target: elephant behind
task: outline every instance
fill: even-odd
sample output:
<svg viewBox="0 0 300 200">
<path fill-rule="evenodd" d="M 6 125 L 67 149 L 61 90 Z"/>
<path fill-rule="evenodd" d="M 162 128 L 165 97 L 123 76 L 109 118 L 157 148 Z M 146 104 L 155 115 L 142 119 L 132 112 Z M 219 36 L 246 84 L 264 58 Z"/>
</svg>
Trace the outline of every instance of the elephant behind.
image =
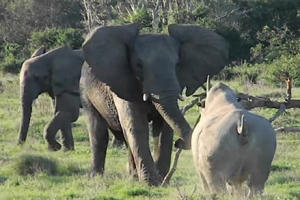
<svg viewBox="0 0 300 200">
<path fill-rule="evenodd" d="M 230 186 L 233 192 L 238 193 L 243 182 L 246 181 L 250 190 L 248 196 L 263 192 L 265 183 L 268 178 L 272 161 L 276 150 L 276 137 L 275 132 L 268 120 L 261 116 L 252 113 L 244 109 L 241 104 L 237 101 L 235 92 L 229 87 L 222 83 L 218 83 L 209 90 L 205 103 L 205 107 L 201 113 L 201 117 L 192 134 L 192 151 L 195 165 L 205 190 L 211 192 L 225 192 L 226 182 Z"/>
<path fill-rule="evenodd" d="M 67 46 L 63 46 L 47 52 L 44 48 L 40 48 L 34 52 L 32 56 L 23 63 L 20 74 L 20 95 L 22 107 L 21 122 L 18 143 L 21 144 L 25 143 L 30 122 L 33 101 L 42 93 L 48 93 L 50 97 L 54 100 L 55 108 L 54 116 L 45 129 L 45 138 L 48 143 L 48 148 L 55 151 L 60 149 L 61 145 L 55 140 L 55 135 L 58 130 L 62 131 L 63 144 L 66 150 L 74 150 L 74 141 L 72 132 L 71 123 L 77 120 L 79 113 L 80 101 L 79 84 L 81 73 L 82 65 L 84 61 L 84 56 L 81 50 L 74 50 Z"/>
<path fill-rule="evenodd" d="M 91 170 L 92 174 L 103 174 L 108 140 L 108 128 L 117 134 L 123 134 L 130 149 L 130 166 L 136 169 L 140 180 L 147 180 L 149 184 L 157 185 L 161 182 L 161 178 L 168 172 L 172 150 L 173 136 L 173 131 L 177 132 L 179 136 L 175 143 L 175 147 L 183 149 L 190 149 L 191 135 L 192 130 L 179 109 L 178 100 L 182 100 L 181 92 L 186 88 L 186 95 L 190 96 L 205 82 L 207 74 L 213 76 L 221 71 L 228 62 L 228 44 L 223 38 L 211 30 L 191 25 L 168 25 L 169 34 L 139 34 L 139 27 L 136 23 L 127 25 L 100 27 L 91 32 L 85 41 L 82 48 L 85 56 L 86 63 L 83 67 L 87 76 L 84 82 L 85 87 L 83 95 L 84 100 L 92 151 L 92 165 Z M 155 132 L 160 132 L 158 143 L 159 147 L 153 158 L 149 146 L 149 120 L 153 121 Z"/>
</svg>

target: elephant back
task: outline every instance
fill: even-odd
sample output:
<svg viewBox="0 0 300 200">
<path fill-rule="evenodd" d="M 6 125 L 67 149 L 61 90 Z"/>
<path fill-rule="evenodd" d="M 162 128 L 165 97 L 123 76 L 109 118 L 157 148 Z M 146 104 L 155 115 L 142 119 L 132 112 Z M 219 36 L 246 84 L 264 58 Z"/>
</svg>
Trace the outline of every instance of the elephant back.
<svg viewBox="0 0 300 200">
<path fill-rule="evenodd" d="M 79 94 L 79 84 L 81 75 L 81 71 L 84 60 L 84 57 L 77 53 L 75 53 L 73 49 L 67 46 L 63 46 L 48 52 L 51 63 L 52 68 L 51 69 L 51 85 L 54 95 L 56 96 L 64 92 L 76 93 Z"/>
</svg>

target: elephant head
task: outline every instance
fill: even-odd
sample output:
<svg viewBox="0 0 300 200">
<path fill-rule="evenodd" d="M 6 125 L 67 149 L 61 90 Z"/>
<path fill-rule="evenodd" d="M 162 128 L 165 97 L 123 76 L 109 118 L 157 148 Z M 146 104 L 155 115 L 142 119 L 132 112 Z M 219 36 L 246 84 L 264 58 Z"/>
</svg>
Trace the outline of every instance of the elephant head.
<svg viewBox="0 0 300 200">
<path fill-rule="evenodd" d="M 228 44 L 223 38 L 211 30 L 192 25 L 169 25 L 168 30 L 170 35 L 162 34 L 149 34 L 139 35 L 139 28 L 137 24 L 128 24 L 130 25 L 102 27 L 95 29 L 86 40 L 83 45 L 83 49 L 86 61 L 90 67 L 93 74 L 101 81 L 107 84 L 115 94 L 128 101 L 151 101 L 159 113 L 172 128 L 179 133 L 180 137 L 175 143 L 176 148 L 190 149 L 191 128 L 181 113 L 177 100 L 182 100 L 182 91 L 186 87 L 186 95 L 190 96 L 205 82 L 207 75 L 214 75 L 220 72 L 224 68 L 228 61 Z"/>
<path fill-rule="evenodd" d="M 20 76 L 20 95 L 22 107 L 22 112 L 21 123 L 19 133 L 19 139 L 18 143 L 20 144 L 24 143 L 26 139 L 30 121 L 33 101 L 42 93 L 48 93 L 54 100 L 54 97 L 66 91 L 75 93 L 79 93 L 79 82 L 81 74 L 81 69 L 84 59 L 82 52 L 80 53 L 73 51 L 69 46 L 63 46 L 47 52 L 43 47 L 38 49 L 32 54 L 31 58 L 27 59 L 22 65 Z"/>
</svg>

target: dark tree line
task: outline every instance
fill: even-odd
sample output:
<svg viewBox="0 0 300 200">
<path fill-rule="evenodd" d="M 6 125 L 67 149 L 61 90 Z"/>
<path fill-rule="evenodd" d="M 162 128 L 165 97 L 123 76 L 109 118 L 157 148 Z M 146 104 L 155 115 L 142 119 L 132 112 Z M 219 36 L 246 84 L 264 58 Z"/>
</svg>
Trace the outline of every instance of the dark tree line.
<svg viewBox="0 0 300 200">
<path fill-rule="evenodd" d="M 295 62 L 300 64 L 298 57 L 300 44 L 300 0 L 257 0 L 253 1 L 239 0 L 226 0 L 222 1 L 216 0 L 0 0 L 0 69 L 5 72 L 18 73 L 22 62 L 37 48 L 42 45 L 50 49 L 65 44 L 71 45 L 74 49 L 80 47 L 87 32 L 92 28 L 98 25 L 109 25 L 136 22 L 142 25 L 142 32 L 148 32 L 165 33 L 169 23 L 181 23 L 196 24 L 213 29 L 227 39 L 230 44 L 230 56 L 233 66 L 242 66 L 243 70 L 239 69 L 224 71 L 220 76 L 227 79 L 238 76 L 242 73 L 248 79 L 255 81 L 260 75 L 260 69 L 280 60 L 288 60 L 292 56 Z M 275 75 L 282 69 L 278 69 L 271 73 Z M 292 74 L 297 75 L 294 71 L 287 68 Z M 246 74 L 244 68 L 248 68 Z"/>
</svg>

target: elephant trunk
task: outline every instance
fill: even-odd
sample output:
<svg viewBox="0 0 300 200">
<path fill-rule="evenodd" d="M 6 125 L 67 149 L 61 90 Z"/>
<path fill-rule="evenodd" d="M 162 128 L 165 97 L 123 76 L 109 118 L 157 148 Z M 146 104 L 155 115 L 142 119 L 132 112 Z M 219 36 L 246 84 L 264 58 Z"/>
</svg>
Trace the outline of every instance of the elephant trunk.
<svg viewBox="0 0 300 200">
<path fill-rule="evenodd" d="M 185 119 L 181 112 L 177 101 L 178 97 L 178 93 L 174 91 L 174 94 L 153 95 L 153 93 L 151 97 L 153 103 L 159 113 L 175 132 L 179 133 L 179 137 L 184 141 L 184 147 L 180 147 L 178 148 L 190 149 L 191 137 L 192 130 L 188 123 Z"/>
<path fill-rule="evenodd" d="M 26 87 L 21 86 L 21 105 L 22 109 L 21 118 L 21 123 L 20 127 L 19 132 L 18 144 L 23 144 L 26 140 L 28 129 L 29 127 L 32 110 L 32 105 L 34 98 L 35 100 L 35 95 L 30 94 L 33 92 L 33 88 Z"/>
</svg>

